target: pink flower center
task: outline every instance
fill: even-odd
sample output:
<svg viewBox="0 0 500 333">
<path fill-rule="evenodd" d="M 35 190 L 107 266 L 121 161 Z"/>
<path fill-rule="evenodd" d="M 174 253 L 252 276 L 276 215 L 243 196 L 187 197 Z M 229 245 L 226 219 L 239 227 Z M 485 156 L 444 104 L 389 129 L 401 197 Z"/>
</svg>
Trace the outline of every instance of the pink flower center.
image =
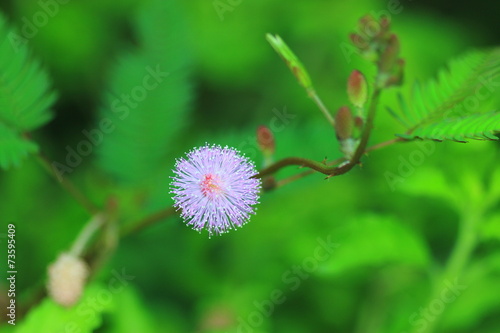
<svg viewBox="0 0 500 333">
<path fill-rule="evenodd" d="M 221 182 L 220 178 L 216 175 L 210 174 L 206 174 L 200 184 L 202 194 L 207 197 L 212 198 L 224 192 L 221 185 L 222 185 Z"/>
</svg>

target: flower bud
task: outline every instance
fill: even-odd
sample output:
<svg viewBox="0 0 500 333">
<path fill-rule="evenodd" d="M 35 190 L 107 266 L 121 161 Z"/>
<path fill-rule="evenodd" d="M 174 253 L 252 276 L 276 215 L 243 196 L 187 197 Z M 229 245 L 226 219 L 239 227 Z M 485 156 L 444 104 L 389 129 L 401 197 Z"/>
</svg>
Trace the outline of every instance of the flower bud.
<svg viewBox="0 0 500 333">
<path fill-rule="evenodd" d="M 339 141 L 348 140 L 346 139 L 352 138 L 353 131 L 354 127 L 354 119 L 352 115 L 351 110 L 346 106 L 342 106 L 338 111 L 335 117 L 335 127 L 336 135 Z"/>
<path fill-rule="evenodd" d="M 368 49 L 369 45 L 367 41 L 360 35 L 356 33 L 351 33 L 349 36 L 354 46 L 361 50 L 365 50 Z"/>
<path fill-rule="evenodd" d="M 362 108 L 366 102 L 368 97 L 368 89 L 366 80 L 363 74 L 359 70 L 354 70 L 351 74 L 348 80 L 347 89 L 349 99 L 352 104 L 358 108 Z"/>
<path fill-rule="evenodd" d="M 274 176 L 267 176 L 262 179 L 262 189 L 265 191 L 269 191 L 275 189 L 277 185 L 277 182 Z"/>
<path fill-rule="evenodd" d="M 279 35 L 274 36 L 270 34 L 266 34 L 266 38 L 276 52 L 280 55 L 299 82 L 304 88 L 308 89 L 312 88 L 312 83 L 308 74 L 304 67 L 297 57 L 282 39 Z"/>
<path fill-rule="evenodd" d="M 271 156 L 274 154 L 275 150 L 275 143 L 274 136 L 272 132 L 267 126 L 262 125 L 257 128 L 257 141 L 260 149 L 262 153 L 266 156 Z"/>
<path fill-rule="evenodd" d="M 404 76 L 404 69 L 405 63 L 404 59 L 399 58 L 401 59 L 397 59 L 395 66 L 393 68 L 393 73 L 388 80 L 386 84 L 388 86 L 393 85 L 398 86 L 402 84 Z"/>
<path fill-rule="evenodd" d="M 367 36 L 371 39 L 372 39 L 380 33 L 381 27 L 379 23 L 372 15 L 369 14 L 364 16 L 359 20 L 358 25 L 359 30 L 361 34 Z"/>
<path fill-rule="evenodd" d="M 76 303 L 81 296 L 88 274 L 88 270 L 87 266 L 83 260 L 68 253 L 61 253 L 55 262 L 48 267 L 48 293 L 55 302 L 66 307 L 70 307 Z"/>
<path fill-rule="evenodd" d="M 381 32 L 380 37 L 383 38 L 386 33 L 390 31 L 390 19 L 386 16 L 382 16 L 380 19 Z"/>
<path fill-rule="evenodd" d="M 379 62 L 379 68 L 382 73 L 390 73 L 396 63 L 399 56 L 400 50 L 400 46 L 399 39 L 396 34 L 392 34 L 389 38 L 387 46 L 381 55 Z"/>
</svg>

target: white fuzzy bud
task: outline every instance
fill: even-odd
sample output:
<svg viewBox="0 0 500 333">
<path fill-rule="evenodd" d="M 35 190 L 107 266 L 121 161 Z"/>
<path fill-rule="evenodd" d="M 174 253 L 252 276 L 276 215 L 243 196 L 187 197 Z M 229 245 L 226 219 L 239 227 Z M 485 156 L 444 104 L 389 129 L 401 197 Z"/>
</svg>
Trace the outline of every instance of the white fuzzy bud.
<svg viewBox="0 0 500 333">
<path fill-rule="evenodd" d="M 83 260 L 68 253 L 61 253 L 55 262 L 48 267 L 48 284 L 47 286 L 49 294 L 55 302 L 66 307 L 70 307 L 76 303 L 81 296 L 88 274 L 88 270 L 87 266 Z"/>
</svg>

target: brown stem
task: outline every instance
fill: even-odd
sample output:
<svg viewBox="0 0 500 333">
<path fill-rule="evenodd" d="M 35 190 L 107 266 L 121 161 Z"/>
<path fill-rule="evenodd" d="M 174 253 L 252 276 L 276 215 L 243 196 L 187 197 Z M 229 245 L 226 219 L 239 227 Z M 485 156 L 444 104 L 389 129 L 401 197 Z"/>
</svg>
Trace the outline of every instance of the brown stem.
<svg viewBox="0 0 500 333">
<path fill-rule="evenodd" d="M 316 171 L 311 169 L 301 173 L 293 175 L 278 181 L 275 188 L 278 188 L 288 184 L 299 179 L 303 178 L 316 172 Z M 389 146 L 398 142 L 404 142 L 408 140 L 400 138 L 394 138 L 371 146 L 366 149 L 365 152 L 366 153 L 380 149 Z M 345 158 L 340 158 L 333 161 L 327 163 L 327 165 L 337 165 L 345 161 Z"/>
<path fill-rule="evenodd" d="M 256 175 L 251 178 L 262 178 L 269 175 L 273 174 L 286 166 L 295 165 L 302 167 L 306 167 L 319 172 L 327 174 L 330 169 L 334 170 L 334 167 L 330 167 L 326 164 L 312 160 L 304 158 L 296 157 L 289 157 L 281 160 L 262 170 Z"/>
<path fill-rule="evenodd" d="M 296 157 L 289 157 L 281 160 L 259 172 L 254 178 L 262 178 L 274 173 L 283 168 L 290 165 L 296 165 L 309 168 L 329 176 L 335 176 L 343 174 L 351 170 L 354 166 L 358 164 L 363 154 L 365 153 L 367 144 L 372 130 L 378 102 L 380 95 L 380 89 L 377 87 L 373 94 L 369 110 L 366 124 L 359 144 L 352 158 L 348 163 L 338 166 L 332 166 L 309 159 Z"/>
<path fill-rule="evenodd" d="M 302 158 L 294 157 L 290 157 L 279 161 L 271 166 L 265 169 L 255 176 L 255 178 L 261 178 L 270 175 L 286 166 L 295 165 L 310 167 L 310 169 L 303 172 L 278 181 L 275 188 L 281 187 L 296 180 L 300 179 L 312 174 L 320 169 L 324 171 L 326 169 L 338 169 L 334 166 L 344 162 L 346 158 L 341 158 L 325 163 L 317 162 Z M 131 227 L 121 232 L 121 238 L 142 230 L 168 217 L 175 215 L 176 211 L 174 207 L 168 207 L 151 215 L 136 223 L 133 223 Z M 406 140 L 399 138 L 395 138 L 374 145 L 366 149 L 365 152 L 369 152 L 383 148 L 398 142 L 402 142 Z"/>
<path fill-rule="evenodd" d="M 380 149 L 398 142 L 403 142 L 408 140 L 405 140 L 405 139 L 397 137 L 398 138 L 394 138 L 371 146 L 366 149 L 365 153 Z"/>
</svg>

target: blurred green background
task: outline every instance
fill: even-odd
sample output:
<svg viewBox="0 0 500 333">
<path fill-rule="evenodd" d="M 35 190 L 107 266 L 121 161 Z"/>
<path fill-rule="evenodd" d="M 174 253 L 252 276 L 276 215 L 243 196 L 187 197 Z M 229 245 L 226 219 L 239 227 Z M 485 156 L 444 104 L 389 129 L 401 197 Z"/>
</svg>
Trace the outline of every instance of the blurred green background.
<svg viewBox="0 0 500 333">
<path fill-rule="evenodd" d="M 395 332 L 492 332 L 500 332 L 500 233 L 498 146 L 497 142 L 447 143 L 406 143 L 374 152 L 359 167 L 346 175 L 325 181 L 322 175 L 315 174 L 263 195 L 256 215 L 242 229 L 209 239 L 206 233 L 197 234 L 175 216 L 120 240 L 93 278 L 83 300 L 105 294 L 115 273 L 124 270 L 132 277 L 120 291 L 99 302 L 88 318 L 76 310 L 63 310 L 43 297 L 47 266 L 63 251 L 67 250 L 90 217 L 32 157 L 18 168 L 0 174 L 0 216 L 3 238 L 10 222 L 17 227 L 17 257 L 18 321 L 15 328 L 0 319 L 0 332 L 54 332 L 50 322 L 76 322 L 76 332 Z M 86 137 L 81 131 L 95 129 L 104 117 L 116 118 L 109 106 L 123 93 L 129 93 L 144 77 L 147 67 L 159 66 L 171 75 L 123 120 L 68 176 L 100 208 L 110 196 L 117 200 L 120 228 L 172 204 L 169 193 L 169 178 L 175 159 L 193 147 L 207 142 L 234 146 L 261 165 L 254 132 L 260 123 L 272 128 L 277 142 L 276 159 L 291 156 L 334 159 L 341 156 L 332 130 L 264 38 L 267 32 L 279 34 L 302 60 L 325 104 L 333 110 L 348 102 L 344 85 L 351 70 L 360 68 L 370 79 L 374 69 L 356 54 L 347 60 L 341 48 L 363 14 L 386 11 L 390 2 L 373 0 L 347 1 L 221 0 L 160 1 L 106 0 L 36 2 L 38 1 L 1 1 L 0 9 L 21 32 L 39 11 L 55 13 L 26 40 L 34 55 L 46 67 L 59 94 L 52 122 L 32 134 L 49 160 L 64 163 L 68 146 L 74 148 Z M 406 63 L 406 85 L 432 77 L 449 59 L 471 49 L 498 45 L 498 4 L 449 2 L 445 1 L 402 1 L 391 16 L 394 31 L 399 34 Z M 396 107 L 393 89 L 383 96 L 372 143 L 388 140 L 403 129 L 384 109 L 385 105 Z M 469 255 L 453 251 L 458 235 L 471 235 Z M 8 303 L 5 270 L 1 268 L 0 301 L 3 310 Z M 404 171 L 402 165 L 417 151 L 423 152 L 423 161 Z M 442 296 L 457 279 L 464 288 L 455 290 L 453 301 L 443 301 Z M 290 166 L 277 174 L 278 180 L 302 171 Z M 475 229 L 460 233 L 460 227 L 476 219 Z M 402 177 L 395 184 L 387 181 L 388 172 Z M 320 247 L 324 242 L 335 243 L 330 252 Z M 2 268 L 7 247 L 2 237 Z"/>
</svg>

